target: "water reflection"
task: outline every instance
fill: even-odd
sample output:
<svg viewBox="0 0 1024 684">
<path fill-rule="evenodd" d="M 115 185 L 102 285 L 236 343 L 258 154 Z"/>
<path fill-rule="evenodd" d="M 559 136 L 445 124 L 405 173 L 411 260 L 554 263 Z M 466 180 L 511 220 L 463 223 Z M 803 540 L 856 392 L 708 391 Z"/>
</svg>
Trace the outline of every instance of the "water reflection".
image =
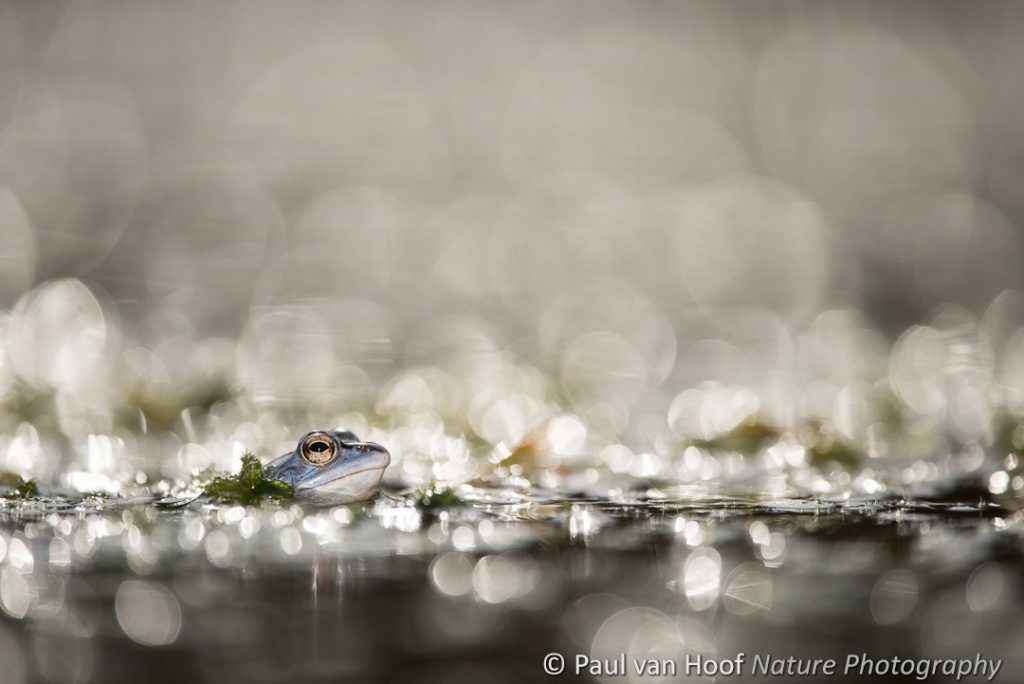
<svg viewBox="0 0 1024 684">
<path fill-rule="evenodd" d="M 450 510 L 435 523 L 395 524 L 410 508 L 398 499 L 332 509 L 228 506 L 159 514 L 151 506 L 82 500 L 79 515 L 47 514 L 47 508 L 9 502 L 2 507 L 0 598 L 9 634 L 30 637 L 36 655 L 61 649 L 60 663 L 16 660 L 26 671 L 48 678 L 84 672 L 76 681 L 128 679 L 142 661 L 127 657 L 133 648 L 166 649 L 190 656 L 171 669 L 212 681 L 231 670 L 272 682 L 318 671 L 350 681 L 387 681 L 497 648 L 531 680 L 540 678 L 539 657 L 557 647 L 607 659 L 621 653 L 659 659 L 794 647 L 782 634 L 803 634 L 801 650 L 819 657 L 834 655 L 838 644 L 868 648 L 880 630 L 911 630 L 936 650 L 965 637 L 977 650 L 994 631 L 1021 629 L 1013 607 L 1022 595 L 995 549 L 1014 544 L 1021 533 L 1019 516 L 991 517 L 994 509 L 967 505 L 866 499 L 844 503 L 746 502 L 735 496 L 641 500 L 643 492 L 622 492 L 622 502 L 486 503 L 476 509 Z M 101 615 L 113 616 L 119 636 L 110 636 Z M 860 615 L 876 630 L 864 632 L 861 621 L 836 617 Z M 967 634 L 953 626 L 973 615 Z M 1006 652 L 1010 672 L 1024 665 Z"/>
<path fill-rule="evenodd" d="M 136 580 L 124 580 L 117 589 L 114 602 L 114 607 L 118 623 L 128 638 L 143 645 L 150 646 L 159 646 L 173 643 L 181 629 L 181 610 L 175 595 L 161 585 L 151 582 Z"/>
</svg>

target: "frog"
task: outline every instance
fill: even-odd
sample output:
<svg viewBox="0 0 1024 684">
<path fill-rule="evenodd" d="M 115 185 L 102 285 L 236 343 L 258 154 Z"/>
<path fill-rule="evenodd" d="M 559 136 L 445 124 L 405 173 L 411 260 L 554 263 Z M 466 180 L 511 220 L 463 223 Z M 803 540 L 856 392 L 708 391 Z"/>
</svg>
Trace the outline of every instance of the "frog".
<svg viewBox="0 0 1024 684">
<path fill-rule="evenodd" d="M 384 471 L 390 463 L 390 454 L 386 448 L 377 443 L 361 441 L 353 432 L 346 430 L 314 430 L 304 435 L 298 442 L 295 450 L 272 460 L 264 469 L 267 477 L 284 481 L 294 488 L 296 496 L 318 502 L 336 504 L 360 502 L 373 498 L 379 491 Z"/>
</svg>

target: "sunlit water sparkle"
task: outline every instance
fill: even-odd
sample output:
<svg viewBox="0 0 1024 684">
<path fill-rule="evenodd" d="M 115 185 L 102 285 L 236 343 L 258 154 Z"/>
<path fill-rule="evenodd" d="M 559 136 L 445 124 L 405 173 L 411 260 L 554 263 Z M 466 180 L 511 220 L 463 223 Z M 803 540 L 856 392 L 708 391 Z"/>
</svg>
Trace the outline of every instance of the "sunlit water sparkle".
<svg viewBox="0 0 1024 684">
<path fill-rule="evenodd" d="M 73 644 L 59 665 L 77 673 L 75 681 L 128 681 L 152 658 L 174 657 L 167 676 L 256 680 L 392 681 L 423 671 L 448 672 L 470 657 L 489 667 L 510 667 L 526 681 L 542 681 L 539 660 L 547 651 L 572 648 L 599 658 L 605 652 L 658 653 L 665 657 L 784 649 L 817 656 L 837 655 L 837 644 L 871 646 L 867 635 L 891 635 L 886 653 L 948 655 L 945 649 L 992 651 L 1020 627 L 1020 565 L 1024 518 L 966 492 L 931 501 L 896 497 L 784 498 L 749 491 L 731 494 L 694 488 L 628 489 L 603 497 L 481 486 L 460 489 L 470 502 L 426 516 L 401 497 L 383 496 L 374 502 L 326 508 L 295 504 L 252 507 L 210 504 L 177 510 L 160 509 L 148 499 L 67 496 L 0 501 L 0 645 L 16 649 L 20 672 L 46 672 L 40 651 L 57 642 Z M 1024 661 L 1005 648 L 1008 672 L 1024 672 Z"/>
</svg>

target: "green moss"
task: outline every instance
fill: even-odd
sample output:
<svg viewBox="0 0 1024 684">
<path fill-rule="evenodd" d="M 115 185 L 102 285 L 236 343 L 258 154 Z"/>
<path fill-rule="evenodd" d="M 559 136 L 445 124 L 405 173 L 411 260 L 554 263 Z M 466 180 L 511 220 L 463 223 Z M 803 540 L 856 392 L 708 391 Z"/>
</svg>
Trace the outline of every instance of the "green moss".
<svg viewBox="0 0 1024 684">
<path fill-rule="evenodd" d="M 187 410 L 191 412 L 194 420 L 208 414 L 216 404 L 232 400 L 236 393 L 229 380 L 215 375 L 186 386 L 176 386 L 166 387 L 147 384 L 139 379 L 123 388 L 124 402 L 116 415 L 117 426 L 134 431 L 140 430 L 140 415 L 145 421 L 146 429 L 150 431 L 169 431 L 180 425 L 182 413 Z"/>
<path fill-rule="evenodd" d="M 226 503 L 237 503 L 247 505 L 256 505 L 267 499 L 274 501 L 290 500 L 295 497 L 294 488 L 289 484 L 281 480 L 269 478 L 256 457 L 249 453 L 242 455 L 242 467 L 237 475 L 216 477 L 205 486 L 204 494 L 215 502 Z"/>
<path fill-rule="evenodd" d="M 797 436 L 802 444 L 807 445 L 810 462 L 814 465 L 821 465 L 827 462 L 836 462 L 845 467 L 852 468 L 862 462 L 866 455 L 852 443 L 842 438 L 826 428 L 821 421 L 812 420 L 801 426 L 797 431 Z M 760 421 L 756 419 L 750 419 L 738 425 L 726 433 L 707 439 L 690 441 L 692 445 L 701 448 L 751 454 L 778 441 L 786 434 L 785 430 Z"/>
<path fill-rule="evenodd" d="M 858 466 L 867 458 L 867 454 L 855 444 L 837 433 L 826 425 L 820 420 L 811 420 L 806 422 L 798 432 L 797 437 L 807 448 L 807 454 L 811 465 L 820 467 L 830 462 L 838 464 L 846 469 L 852 469 Z"/>
<path fill-rule="evenodd" d="M 10 498 L 30 499 L 40 497 L 40 492 L 37 484 L 34 479 L 26 479 L 17 474 L 5 471 L 0 473 L 0 490 L 9 490 L 4 494 Z"/>
<path fill-rule="evenodd" d="M 66 439 L 57 419 L 59 413 L 56 407 L 56 392 L 51 389 L 36 388 L 21 380 L 16 380 L 0 402 L 0 415 L 12 424 L 27 423 L 41 434 L 55 440 L 61 445 L 66 444 Z"/>
<path fill-rule="evenodd" d="M 435 481 L 431 481 L 427 486 L 416 491 L 414 500 L 416 508 L 421 511 L 425 519 L 433 519 L 441 510 L 466 505 L 466 501 L 457 495 L 452 487 L 448 486 L 440 487 Z"/>
<path fill-rule="evenodd" d="M 726 433 L 707 439 L 700 439 L 692 440 L 691 444 L 699 448 L 726 451 L 730 451 L 747 454 L 754 453 L 759 449 L 779 439 L 782 433 L 780 429 L 756 419 L 751 419 L 741 423 Z"/>
<path fill-rule="evenodd" d="M 993 451 L 1000 454 L 1013 453 L 1019 455 L 1024 453 L 1024 423 L 1020 419 L 1003 409 L 995 417 L 993 421 L 994 428 Z"/>
<path fill-rule="evenodd" d="M 808 451 L 811 464 L 819 466 L 827 462 L 835 462 L 846 468 L 854 468 L 866 458 L 864 452 L 845 440 L 826 435 L 819 438 Z"/>
</svg>

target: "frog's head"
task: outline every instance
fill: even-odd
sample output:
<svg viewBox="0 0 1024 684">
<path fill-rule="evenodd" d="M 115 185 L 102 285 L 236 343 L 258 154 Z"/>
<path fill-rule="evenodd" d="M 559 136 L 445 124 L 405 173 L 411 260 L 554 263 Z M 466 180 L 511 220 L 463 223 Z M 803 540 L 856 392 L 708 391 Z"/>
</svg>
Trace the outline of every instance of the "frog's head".
<svg viewBox="0 0 1024 684">
<path fill-rule="evenodd" d="M 270 477 L 286 481 L 294 487 L 297 495 L 335 503 L 343 503 L 361 501 L 372 497 L 378 490 L 384 470 L 390 463 L 389 451 L 378 444 L 360 441 L 353 433 L 345 431 L 313 431 L 302 437 L 294 451 L 283 455 L 268 464 L 267 472 Z"/>
</svg>

